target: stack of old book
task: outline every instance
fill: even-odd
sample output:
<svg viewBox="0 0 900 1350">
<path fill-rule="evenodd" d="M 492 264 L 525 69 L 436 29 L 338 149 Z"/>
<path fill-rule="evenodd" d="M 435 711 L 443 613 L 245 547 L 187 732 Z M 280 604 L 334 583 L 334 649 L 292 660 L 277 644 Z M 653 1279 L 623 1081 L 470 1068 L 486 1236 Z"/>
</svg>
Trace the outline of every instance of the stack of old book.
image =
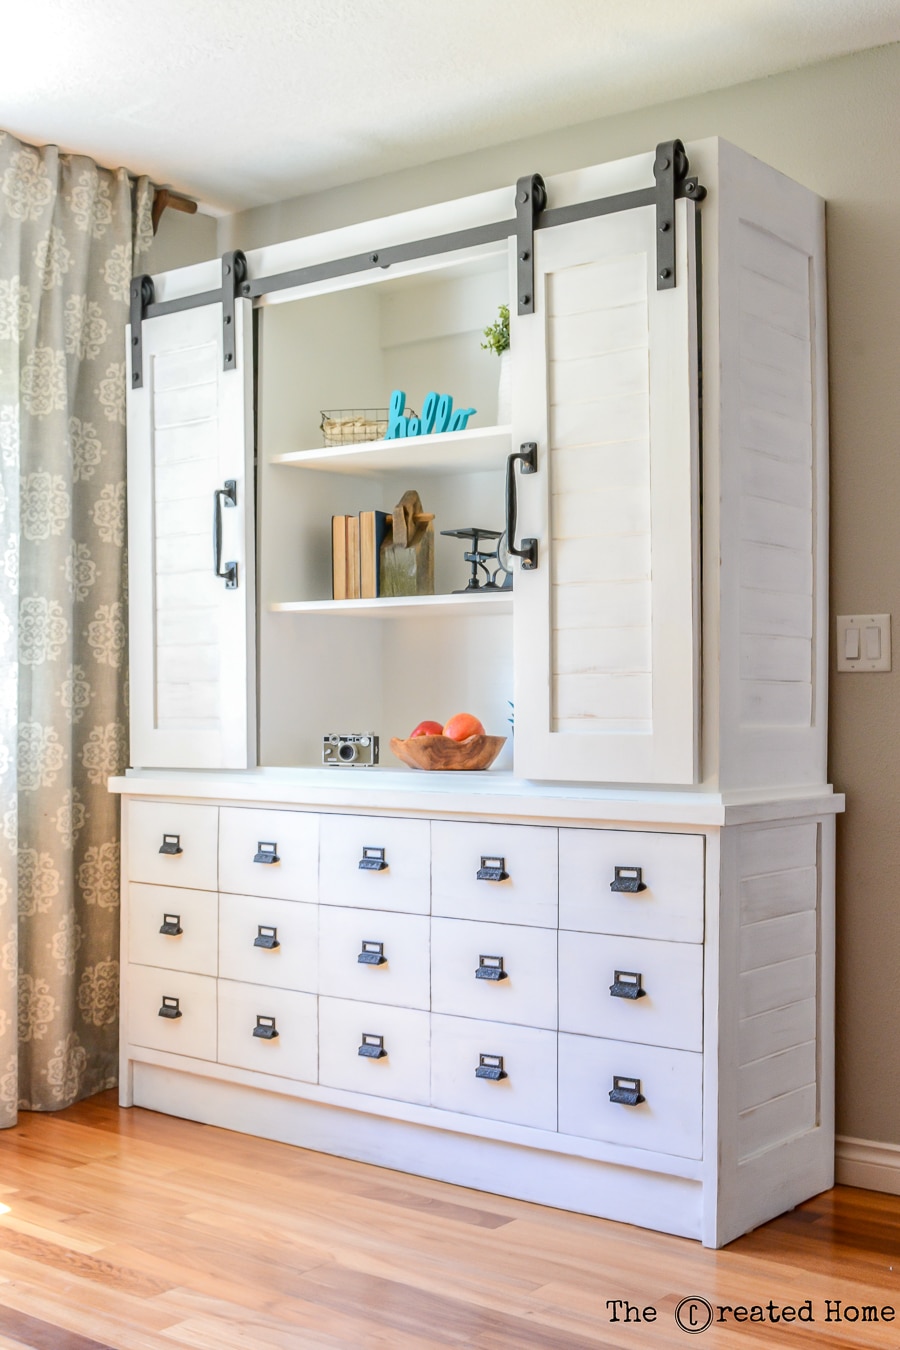
<svg viewBox="0 0 900 1350">
<path fill-rule="evenodd" d="M 382 511 L 365 511 L 355 515 L 336 515 L 332 517 L 333 595 L 335 599 L 375 598 L 381 594 L 380 577 L 380 550 L 386 534 L 390 529 L 391 515 Z"/>
</svg>

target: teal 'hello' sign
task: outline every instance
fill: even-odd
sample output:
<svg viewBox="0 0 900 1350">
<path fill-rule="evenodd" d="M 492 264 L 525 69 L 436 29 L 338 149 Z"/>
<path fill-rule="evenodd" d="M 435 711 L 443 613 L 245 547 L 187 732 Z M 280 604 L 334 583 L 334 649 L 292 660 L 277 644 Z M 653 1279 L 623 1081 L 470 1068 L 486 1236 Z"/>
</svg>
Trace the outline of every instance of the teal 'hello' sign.
<svg viewBox="0 0 900 1350">
<path fill-rule="evenodd" d="M 454 408 L 451 395 L 429 392 L 426 397 L 421 417 L 405 417 L 406 394 L 400 390 L 394 390 L 391 395 L 388 428 L 384 439 L 411 437 L 466 429 L 468 418 L 476 413 L 476 408 Z"/>
</svg>

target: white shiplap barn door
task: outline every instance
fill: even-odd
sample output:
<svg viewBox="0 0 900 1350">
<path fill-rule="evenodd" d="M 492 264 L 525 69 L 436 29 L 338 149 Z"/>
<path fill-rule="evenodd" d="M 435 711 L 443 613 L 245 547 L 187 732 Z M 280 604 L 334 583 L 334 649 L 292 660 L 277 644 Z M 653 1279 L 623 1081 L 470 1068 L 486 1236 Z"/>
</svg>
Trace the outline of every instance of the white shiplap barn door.
<svg viewBox="0 0 900 1350">
<path fill-rule="evenodd" d="M 538 442 L 538 473 L 517 476 L 520 535 L 539 538 L 539 568 L 515 571 L 515 771 L 526 778 L 625 783 L 695 783 L 698 753 L 699 615 L 697 339 L 694 206 L 682 200 L 677 205 L 677 286 L 656 290 L 656 211 L 649 207 L 538 231 L 535 238 L 535 314 L 513 320 L 514 442 Z"/>
<path fill-rule="evenodd" d="M 253 533 L 252 319 L 250 302 L 237 301 L 235 314 L 237 369 L 223 370 L 223 311 L 220 303 L 148 319 L 143 324 L 143 388 L 128 390 L 128 496 L 130 613 L 131 763 L 143 767 L 242 768 L 255 764 L 255 578 Z M 214 572 L 213 522 L 215 494 L 229 479 L 236 483 L 236 507 L 221 506 L 221 561 L 237 563 L 237 587 L 231 590 Z"/>
</svg>

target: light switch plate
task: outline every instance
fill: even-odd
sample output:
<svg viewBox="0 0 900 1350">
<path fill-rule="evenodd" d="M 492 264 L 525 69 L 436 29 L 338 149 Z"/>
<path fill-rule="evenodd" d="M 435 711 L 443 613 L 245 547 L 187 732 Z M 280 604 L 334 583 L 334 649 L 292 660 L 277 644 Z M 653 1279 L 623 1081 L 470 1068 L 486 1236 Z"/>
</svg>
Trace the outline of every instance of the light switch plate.
<svg viewBox="0 0 900 1350">
<path fill-rule="evenodd" d="M 891 671 L 891 616 L 887 614 L 869 615 L 837 616 L 837 671 L 856 672 Z"/>
</svg>

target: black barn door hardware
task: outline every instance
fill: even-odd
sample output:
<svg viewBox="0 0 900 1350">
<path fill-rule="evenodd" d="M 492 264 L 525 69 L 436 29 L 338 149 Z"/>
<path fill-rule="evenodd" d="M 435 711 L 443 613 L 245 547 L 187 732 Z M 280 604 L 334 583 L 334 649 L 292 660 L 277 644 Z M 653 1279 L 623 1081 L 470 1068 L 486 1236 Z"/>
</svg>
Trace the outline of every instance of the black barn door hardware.
<svg viewBox="0 0 900 1350">
<path fill-rule="evenodd" d="M 517 312 L 521 315 L 534 313 L 534 234 L 541 229 L 648 206 L 655 207 L 657 228 L 657 289 L 672 289 L 677 283 L 675 271 L 675 201 L 683 197 L 699 203 L 708 193 L 689 172 L 689 162 L 680 139 L 658 144 L 653 169 L 655 182 L 650 187 L 557 208 L 548 207 L 545 183 L 538 172 L 518 179 L 515 194 L 515 218 L 376 249 L 259 278 L 250 278 L 245 255 L 239 249 L 222 255 L 222 285 L 214 290 L 157 302 L 151 277 L 144 275 L 132 279 L 130 298 L 132 334 L 132 387 L 143 387 L 141 322 L 162 315 L 218 303 L 223 304 L 224 370 L 234 370 L 237 365 L 235 334 L 235 299 L 253 299 L 314 283 L 479 246 L 516 239 Z"/>
<path fill-rule="evenodd" d="M 236 479 L 225 480 L 223 488 L 214 490 L 213 531 L 214 575 L 225 580 L 225 589 L 236 589 L 238 585 L 238 565 L 236 561 L 229 561 L 222 567 L 222 518 L 221 514 L 223 501 L 226 507 L 234 508 L 237 504 Z"/>
<path fill-rule="evenodd" d="M 509 455 L 507 461 L 506 494 L 506 537 L 508 554 L 522 559 L 521 565 L 524 570 L 535 570 L 538 565 L 538 539 L 530 537 L 522 539 L 520 548 L 515 543 L 515 536 L 517 525 L 517 487 L 515 471 L 516 461 L 521 461 L 523 474 L 534 474 L 537 470 L 537 445 L 533 442 L 525 442 L 520 447 L 520 451 Z"/>
</svg>

